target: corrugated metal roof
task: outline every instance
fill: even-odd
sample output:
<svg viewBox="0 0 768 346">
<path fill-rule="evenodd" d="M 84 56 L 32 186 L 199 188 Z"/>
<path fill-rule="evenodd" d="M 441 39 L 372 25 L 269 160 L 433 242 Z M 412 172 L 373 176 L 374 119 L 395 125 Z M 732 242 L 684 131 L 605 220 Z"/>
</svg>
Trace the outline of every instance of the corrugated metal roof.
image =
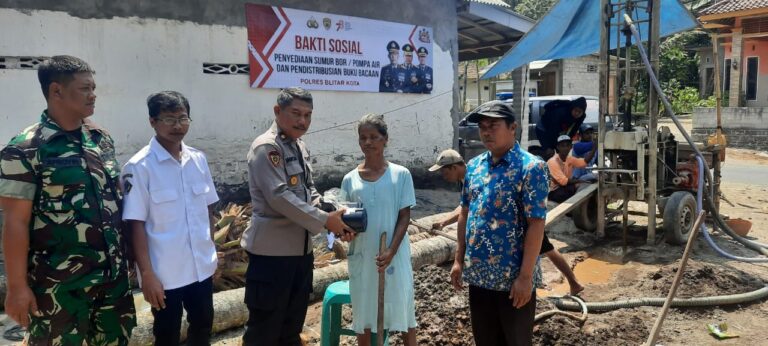
<svg viewBox="0 0 768 346">
<path fill-rule="evenodd" d="M 768 8 L 768 0 L 722 0 L 705 9 L 700 12 L 701 16 L 707 15 L 722 14 L 741 11 L 764 8 Z"/>
<path fill-rule="evenodd" d="M 505 7 L 511 7 L 507 3 L 502 0 L 468 0 L 466 1 L 480 3 L 498 6 Z"/>
</svg>

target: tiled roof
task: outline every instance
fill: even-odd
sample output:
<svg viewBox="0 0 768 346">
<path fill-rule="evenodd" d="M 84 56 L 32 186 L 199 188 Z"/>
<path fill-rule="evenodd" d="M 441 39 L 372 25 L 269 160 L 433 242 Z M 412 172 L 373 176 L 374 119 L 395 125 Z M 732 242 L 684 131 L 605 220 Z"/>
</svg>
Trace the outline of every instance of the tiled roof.
<svg viewBox="0 0 768 346">
<path fill-rule="evenodd" d="M 741 11 L 764 8 L 768 8 L 768 0 L 722 0 L 701 11 L 699 15 L 707 15 L 722 14 Z"/>
<path fill-rule="evenodd" d="M 498 6 L 503 7 L 511 7 L 507 3 L 502 0 L 468 0 L 466 1 L 480 3 Z"/>
</svg>

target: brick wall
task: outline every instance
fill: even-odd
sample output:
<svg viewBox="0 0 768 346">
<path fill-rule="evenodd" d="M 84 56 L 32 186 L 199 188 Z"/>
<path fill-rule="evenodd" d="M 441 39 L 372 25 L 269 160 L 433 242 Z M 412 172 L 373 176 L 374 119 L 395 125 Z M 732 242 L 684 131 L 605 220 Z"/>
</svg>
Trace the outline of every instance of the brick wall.
<svg viewBox="0 0 768 346">
<path fill-rule="evenodd" d="M 562 68 L 562 95 L 580 95 L 599 96 L 599 56 L 588 55 L 582 57 L 565 59 L 561 60 L 563 65 Z M 592 70 L 589 69 L 592 65 Z"/>
</svg>

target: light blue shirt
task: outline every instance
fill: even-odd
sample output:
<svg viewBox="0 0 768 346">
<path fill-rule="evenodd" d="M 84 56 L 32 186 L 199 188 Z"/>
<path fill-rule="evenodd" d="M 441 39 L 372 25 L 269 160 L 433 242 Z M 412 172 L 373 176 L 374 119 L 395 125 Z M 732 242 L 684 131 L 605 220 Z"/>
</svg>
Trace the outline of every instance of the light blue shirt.
<svg viewBox="0 0 768 346">
<path fill-rule="evenodd" d="M 410 172 L 404 167 L 390 162 L 386 171 L 376 182 L 362 180 L 356 168 L 344 176 L 341 187 L 341 200 L 351 202 L 361 202 L 366 210 L 368 219 L 366 231 L 359 233 L 350 246 L 348 262 L 350 279 L 350 293 L 353 311 L 353 328 L 357 334 L 362 334 L 367 327 L 376 333 L 378 284 L 378 274 L 375 259 L 379 252 L 380 233 L 387 232 L 387 246 L 392 243 L 399 212 L 402 208 L 410 208 L 416 205 L 414 186 Z M 384 327 L 390 331 L 404 331 L 416 327 L 413 279 L 409 239 L 406 233 L 394 257 L 386 271 L 384 306 Z"/>
</svg>

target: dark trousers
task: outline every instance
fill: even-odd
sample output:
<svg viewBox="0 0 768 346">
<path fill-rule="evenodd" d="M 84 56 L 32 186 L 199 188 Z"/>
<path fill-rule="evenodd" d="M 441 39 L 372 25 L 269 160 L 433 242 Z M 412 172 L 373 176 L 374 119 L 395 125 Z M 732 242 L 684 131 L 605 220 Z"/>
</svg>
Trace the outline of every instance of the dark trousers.
<svg viewBox="0 0 768 346">
<path fill-rule="evenodd" d="M 531 299 L 526 305 L 519 309 L 514 307 L 507 291 L 495 291 L 469 285 L 469 300 L 471 323 L 476 346 L 511 346 L 532 345 L 533 330 L 536 302 L 535 290 L 531 295 Z"/>
<path fill-rule="evenodd" d="M 548 193 L 548 199 L 553 202 L 562 203 L 571 197 L 577 192 L 577 188 L 575 184 L 571 184 L 564 186 L 562 186 Z"/>
<path fill-rule="evenodd" d="M 243 337 L 243 345 L 250 346 L 296 346 L 301 345 L 300 334 L 303 328 L 309 301 L 309 297 L 312 287 L 313 255 L 297 256 L 263 256 L 249 254 L 249 263 L 246 276 L 245 303 L 249 311 L 249 317 Z"/>
<path fill-rule="evenodd" d="M 210 339 L 214 313 L 213 306 L 213 291 L 212 278 L 210 277 L 203 281 L 194 283 L 178 288 L 165 291 L 165 309 L 159 310 L 151 309 L 154 317 L 153 332 L 155 339 L 155 345 L 179 345 L 182 313 L 186 309 L 188 324 L 186 345 L 210 345 Z"/>
</svg>

